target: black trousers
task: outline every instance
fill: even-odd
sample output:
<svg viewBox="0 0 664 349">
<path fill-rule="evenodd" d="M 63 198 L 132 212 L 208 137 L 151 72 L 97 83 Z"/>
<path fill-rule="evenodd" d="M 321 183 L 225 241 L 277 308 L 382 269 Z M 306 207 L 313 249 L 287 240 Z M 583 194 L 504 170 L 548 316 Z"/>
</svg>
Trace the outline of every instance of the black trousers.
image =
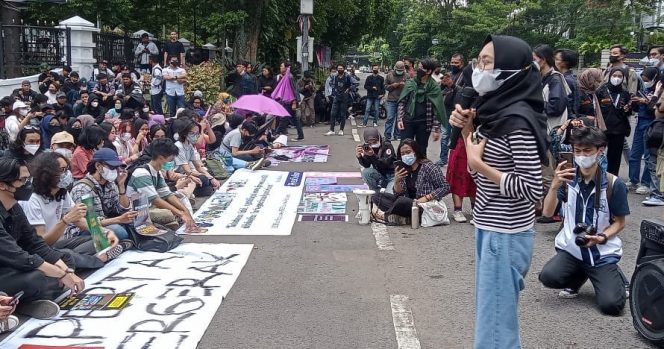
<svg viewBox="0 0 664 349">
<path fill-rule="evenodd" d="M 607 140 L 607 172 L 619 177 L 619 173 L 623 150 L 625 135 L 610 135 L 606 134 Z"/>
<path fill-rule="evenodd" d="M 78 236 L 70 239 L 63 239 L 56 242 L 52 247 L 70 255 L 77 269 L 98 269 L 104 266 L 103 262 L 95 256 L 96 252 L 91 236 Z"/>
<path fill-rule="evenodd" d="M 332 103 L 330 121 L 330 130 L 334 131 L 336 122 L 339 124 L 339 130 L 343 131 L 344 130 L 347 114 L 347 98 L 339 96 L 340 97 L 335 97 Z"/>
<path fill-rule="evenodd" d="M 427 152 L 428 144 L 431 131 L 427 131 L 427 125 L 425 120 L 420 122 L 406 122 L 404 125 L 405 129 L 400 131 L 401 139 L 411 139 L 415 140 L 426 156 Z"/>
<path fill-rule="evenodd" d="M 376 193 L 372 198 L 372 202 L 387 215 L 394 214 L 403 217 L 410 218 L 414 199 L 410 198 L 406 196 L 397 196 L 393 194 L 389 193 Z"/>
<path fill-rule="evenodd" d="M 304 137 L 301 120 L 293 109 L 291 103 L 282 104 L 289 113 L 291 117 L 279 118 L 277 128 L 275 131 L 276 134 L 288 135 L 288 126 L 290 122 L 296 128 L 297 134 L 297 139 L 304 139 Z"/>
<path fill-rule="evenodd" d="M 569 288 L 578 290 L 589 278 L 594 288 L 596 301 L 601 312 L 608 315 L 620 315 L 625 305 L 626 300 L 625 283 L 625 279 L 622 272 L 617 264 L 609 264 L 598 267 L 588 266 L 565 251 L 559 251 L 556 255 L 546 263 L 539 275 L 539 279 L 542 284 L 547 287 L 557 289 Z"/>
<path fill-rule="evenodd" d="M 36 300 L 52 300 L 59 296 L 63 290 L 60 286 L 57 279 L 48 277 L 39 270 L 27 271 L 21 271 L 7 267 L 2 267 L 0 270 L 0 291 L 5 293 L 10 296 L 15 294 L 20 291 L 24 291 L 24 295 L 21 299 L 21 303 L 24 304 Z"/>
</svg>

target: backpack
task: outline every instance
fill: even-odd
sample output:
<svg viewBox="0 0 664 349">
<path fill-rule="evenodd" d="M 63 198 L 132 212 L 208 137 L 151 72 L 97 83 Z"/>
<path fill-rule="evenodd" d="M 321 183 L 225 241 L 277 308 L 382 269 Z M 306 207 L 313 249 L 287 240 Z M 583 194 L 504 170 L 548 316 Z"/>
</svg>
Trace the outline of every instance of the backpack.
<svg viewBox="0 0 664 349">
<path fill-rule="evenodd" d="M 664 119 L 658 119 L 651 122 L 646 131 L 646 147 L 652 149 L 661 149 L 664 145 Z"/>
</svg>

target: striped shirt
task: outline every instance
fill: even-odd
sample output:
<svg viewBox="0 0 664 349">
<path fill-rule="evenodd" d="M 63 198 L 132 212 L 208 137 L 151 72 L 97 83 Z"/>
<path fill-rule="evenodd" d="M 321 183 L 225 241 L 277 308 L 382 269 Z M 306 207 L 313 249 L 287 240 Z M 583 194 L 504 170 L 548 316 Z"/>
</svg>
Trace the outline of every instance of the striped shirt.
<svg viewBox="0 0 664 349">
<path fill-rule="evenodd" d="M 539 157 L 535 138 L 529 130 L 517 130 L 502 137 L 489 139 L 484 150 L 483 161 L 488 165 L 503 173 L 499 186 L 481 173 L 475 172 L 471 174 L 477 186 L 477 194 L 474 209 L 474 220 L 476 228 L 503 233 L 517 233 L 525 231 L 533 227 L 535 215 L 534 203 L 542 199 L 544 193 L 542 183 L 541 162 Z M 481 137 L 481 126 L 479 132 Z"/>
<path fill-rule="evenodd" d="M 161 174 L 149 164 L 136 168 L 131 175 L 128 181 L 127 190 L 127 194 L 130 198 L 136 193 L 142 196 L 147 196 L 149 202 L 151 202 L 158 197 L 165 200 L 173 194 Z"/>
</svg>

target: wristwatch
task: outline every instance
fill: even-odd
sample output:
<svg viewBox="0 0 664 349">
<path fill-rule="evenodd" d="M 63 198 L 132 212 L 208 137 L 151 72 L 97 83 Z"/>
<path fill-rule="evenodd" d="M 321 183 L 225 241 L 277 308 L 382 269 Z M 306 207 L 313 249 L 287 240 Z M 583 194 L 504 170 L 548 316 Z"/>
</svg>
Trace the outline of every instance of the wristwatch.
<svg viewBox="0 0 664 349">
<path fill-rule="evenodd" d="M 603 245 L 607 243 L 608 242 L 608 238 L 605 233 L 600 233 L 596 235 L 599 236 L 600 236 L 604 238 L 605 239 L 601 242 L 599 244 Z"/>
</svg>

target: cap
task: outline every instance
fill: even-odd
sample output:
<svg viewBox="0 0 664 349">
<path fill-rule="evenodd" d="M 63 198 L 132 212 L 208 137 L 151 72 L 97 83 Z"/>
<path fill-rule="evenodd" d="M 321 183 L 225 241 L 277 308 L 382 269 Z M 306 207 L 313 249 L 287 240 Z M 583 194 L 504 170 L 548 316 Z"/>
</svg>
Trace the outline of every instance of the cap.
<svg viewBox="0 0 664 349">
<path fill-rule="evenodd" d="M 57 92 L 56 96 L 56 100 L 58 98 L 65 97 L 65 98 L 67 97 L 65 93 L 61 91 Z"/>
<path fill-rule="evenodd" d="M 226 118 L 225 114 L 221 113 L 216 113 L 209 118 L 210 120 L 210 127 L 212 128 L 225 124 L 226 120 Z"/>
<path fill-rule="evenodd" d="M 53 110 L 54 108 L 51 104 L 45 103 L 39 105 L 40 109 L 43 112 L 47 110 Z"/>
<path fill-rule="evenodd" d="M 23 80 L 21 84 L 22 85 L 31 85 L 31 82 L 28 80 Z"/>
<path fill-rule="evenodd" d="M 51 145 L 57 144 L 68 143 L 75 144 L 73 136 L 69 133 L 65 131 L 64 131 L 56 133 L 52 136 L 51 141 Z"/>
<path fill-rule="evenodd" d="M 102 162 L 112 167 L 122 167 L 126 166 L 118 157 L 117 153 L 113 150 L 109 148 L 103 148 L 96 151 L 93 156 L 91 161 L 97 161 Z"/>
<path fill-rule="evenodd" d="M 201 91 L 197 90 L 193 92 L 193 96 L 196 97 L 203 97 L 203 93 Z"/>
<path fill-rule="evenodd" d="M 27 106 L 24 102 L 20 101 L 15 101 L 17 102 L 14 102 L 12 110 L 16 110 L 20 108 L 27 108 Z"/>
<path fill-rule="evenodd" d="M 402 72 L 405 70 L 405 65 L 403 61 L 397 61 L 395 64 L 394 69 L 395 71 Z"/>
</svg>

